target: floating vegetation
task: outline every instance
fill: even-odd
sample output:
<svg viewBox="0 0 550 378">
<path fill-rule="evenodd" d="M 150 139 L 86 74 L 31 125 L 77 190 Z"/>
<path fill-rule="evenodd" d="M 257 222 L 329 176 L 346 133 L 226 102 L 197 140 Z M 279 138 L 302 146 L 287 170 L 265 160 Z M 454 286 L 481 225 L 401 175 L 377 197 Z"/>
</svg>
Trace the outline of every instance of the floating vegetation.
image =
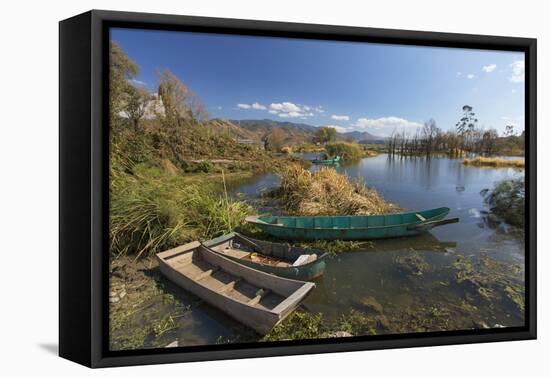
<svg viewBox="0 0 550 378">
<path fill-rule="evenodd" d="M 334 255 L 345 252 L 349 252 L 361 250 L 367 247 L 370 247 L 373 243 L 368 241 L 366 242 L 349 241 L 335 240 L 330 241 L 324 240 L 318 240 L 311 243 L 302 243 L 296 244 L 300 247 L 307 249 L 314 249 L 319 250 L 330 253 L 332 255 Z"/>
<path fill-rule="evenodd" d="M 487 301 L 504 298 L 514 304 L 520 312 L 524 312 L 525 302 L 525 290 L 523 282 L 523 271 L 519 266 L 507 264 L 499 262 L 485 254 L 481 254 L 477 262 L 463 256 L 459 256 L 453 263 L 452 266 L 455 270 L 456 282 L 462 285 L 467 292 L 477 294 L 479 298 Z"/>
<path fill-rule="evenodd" d="M 425 271 L 429 270 L 430 266 L 429 265 L 421 254 L 415 251 L 408 253 L 400 254 L 394 258 L 394 262 L 402 272 L 408 275 L 417 276 L 422 276 Z"/>
<path fill-rule="evenodd" d="M 497 183 L 493 190 L 484 189 L 481 193 L 484 197 L 485 202 L 490 206 L 490 211 L 511 225 L 523 228 L 525 221 L 525 178 L 505 180 Z"/>
<path fill-rule="evenodd" d="M 353 215 L 368 215 L 388 213 L 396 209 L 394 205 L 385 201 L 375 190 L 358 181 L 351 180 L 348 176 L 338 173 L 334 169 L 323 167 L 318 172 L 311 172 L 298 165 L 292 165 L 281 171 L 281 186 L 271 194 L 280 201 L 286 213 L 293 215 L 336 215 L 340 214 Z"/>
<path fill-rule="evenodd" d="M 514 160 L 508 159 L 499 158 L 483 157 L 479 156 L 472 159 L 464 159 L 463 164 L 466 165 L 481 167 L 505 168 L 508 167 L 522 169 L 525 167 L 525 160 L 521 159 L 512 159 Z"/>
<path fill-rule="evenodd" d="M 297 311 L 290 316 L 277 326 L 268 334 L 263 337 L 260 341 L 272 341 L 295 340 L 324 338 L 341 337 L 347 337 L 355 335 L 368 335 L 377 334 L 376 330 L 381 322 L 387 325 L 383 320 L 379 322 L 379 317 L 373 317 L 367 316 L 358 311 L 352 310 L 347 314 L 343 315 L 337 319 L 333 320 L 329 320 L 325 318 L 319 313 L 315 314 L 301 311 Z"/>
</svg>

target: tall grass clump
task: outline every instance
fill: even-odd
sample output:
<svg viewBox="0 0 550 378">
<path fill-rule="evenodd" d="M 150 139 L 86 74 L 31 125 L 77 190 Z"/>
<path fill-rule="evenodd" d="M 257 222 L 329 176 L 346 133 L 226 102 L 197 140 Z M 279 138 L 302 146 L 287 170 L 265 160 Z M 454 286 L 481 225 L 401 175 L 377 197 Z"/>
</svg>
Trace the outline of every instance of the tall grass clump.
<svg viewBox="0 0 550 378">
<path fill-rule="evenodd" d="M 152 167 L 134 166 L 132 175 L 116 171 L 111 174 L 110 209 L 110 246 L 112 255 L 116 257 L 127 254 L 136 256 L 149 255 L 194 240 L 202 240 L 214 237 L 230 231 L 244 222 L 244 218 L 252 212 L 248 204 L 228 198 L 216 185 L 186 183 L 182 176 L 169 175 L 160 169 Z"/>
<path fill-rule="evenodd" d="M 496 168 L 507 167 L 522 169 L 525 167 L 525 161 L 522 159 L 518 159 L 510 160 L 499 158 L 483 157 L 479 156 L 472 159 L 465 159 L 463 162 L 464 165 L 469 165 L 483 167 L 492 167 Z"/>
<path fill-rule="evenodd" d="M 311 172 L 298 165 L 291 165 L 280 172 L 281 180 L 281 185 L 273 194 L 280 201 L 287 214 L 302 215 L 367 215 L 387 213 L 393 210 L 394 206 L 383 199 L 377 191 L 357 181 L 352 181 L 348 176 L 337 173 L 333 168 L 325 167 L 316 172 Z"/>
<path fill-rule="evenodd" d="M 330 143 L 325 146 L 326 151 L 329 156 L 340 156 L 344 160 L 355 160 L 359 159 L 365 155 L 365 154 L 361 146 L 355 143 L 341 142 L 337 142 L 333 143 Z"/>
</svg>

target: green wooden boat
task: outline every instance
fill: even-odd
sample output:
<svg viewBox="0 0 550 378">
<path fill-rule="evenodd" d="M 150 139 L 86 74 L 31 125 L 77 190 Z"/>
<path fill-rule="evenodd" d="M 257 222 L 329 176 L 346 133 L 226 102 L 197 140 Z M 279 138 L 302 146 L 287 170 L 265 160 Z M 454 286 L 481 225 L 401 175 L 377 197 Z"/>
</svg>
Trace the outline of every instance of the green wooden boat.
<svg viewBox="0 0 550 378">
<path fill-rule="evenodd" d="M 281 239 L 292 240 L 363 240 L 411 236 L 421 234 L 437 226 L 459 222 L 458 218 L 443 219 L 448 215 L 450 208 L 442 207 L 422 211 L 370 216 L 251 216 L 246 218 L 247 222 L 254 224 L 266 232 Z"/>
<path fill-rule="evenodd" d="M 331 159 L 315 159 L 311 160 L 312 163 L 317 164 L 337 164 L 340 162 L 341 158 L 340 156 L 337 156 Z"/>
<path fill-rule="evenodd" d="M 201 243 L 207 248 L 227 258 L 249 267 L 281 277 L 303 281 L 308 281 L 323 275 L 326 265 L 325 260 L 328 254 L 314 249 L 307 249 L 291 246 L 287 244 L 276 243 L 253 239 L 237 233 L 232 233 Z"/>
</svg>

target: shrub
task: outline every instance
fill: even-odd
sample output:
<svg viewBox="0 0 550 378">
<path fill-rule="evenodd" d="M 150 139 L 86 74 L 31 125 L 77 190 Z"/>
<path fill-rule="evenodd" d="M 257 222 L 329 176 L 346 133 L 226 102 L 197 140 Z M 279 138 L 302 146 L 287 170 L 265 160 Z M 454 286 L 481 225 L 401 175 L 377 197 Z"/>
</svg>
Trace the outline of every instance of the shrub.
<svg viewBox="0 0 550 378">
<path fill-rule="evenodd" d="M 340 156 L 344 160 L 355 160 L 360 158 L 364 156 L 363 149 L 358 144 L 345 142 L 338 142 L 336 143 L 331 143 L 326 145 L 325 148 L 328 155 L 332 157 L 336 156 Z"/>
<path fill-rule="evenodd" d="M 292 154 L 292 147 L 288 146 L 285 146 L 281 148 L 281 152 L 288 155 Z"/>
</svg>

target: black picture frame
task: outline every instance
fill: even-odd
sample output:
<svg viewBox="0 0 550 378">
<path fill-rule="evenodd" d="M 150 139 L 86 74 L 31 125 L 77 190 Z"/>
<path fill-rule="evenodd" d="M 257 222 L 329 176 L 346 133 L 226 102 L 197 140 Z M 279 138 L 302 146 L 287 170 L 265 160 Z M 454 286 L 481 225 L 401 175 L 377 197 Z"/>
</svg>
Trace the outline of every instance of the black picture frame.
<svg viewBox="0 0 550 378">
<path fill-rule="evenodd" d="M 275 22 L 92 10 L 60 22 L 59 85 L 60 159 L 59 292 L 59 356 L 90 367 L 101 367 L 289 355 L 393 348 L 536 339 L 536 132 L 536 39 L 396 30 Z M 450 47 L 524 52 L 526 65 L 525 77 L 526 187 L 526 252 L 525 261 L 526 307 L 525 326 L 515 328 L 356 337 L 350 338 L 172 348 L 113 352 L 108 349 L 108 169 L 108 59 L 108 29 L 115 26 L 128 28 L 193 31 L 211 33 L 368 42 L 392 44 Z"/>
</svg>

